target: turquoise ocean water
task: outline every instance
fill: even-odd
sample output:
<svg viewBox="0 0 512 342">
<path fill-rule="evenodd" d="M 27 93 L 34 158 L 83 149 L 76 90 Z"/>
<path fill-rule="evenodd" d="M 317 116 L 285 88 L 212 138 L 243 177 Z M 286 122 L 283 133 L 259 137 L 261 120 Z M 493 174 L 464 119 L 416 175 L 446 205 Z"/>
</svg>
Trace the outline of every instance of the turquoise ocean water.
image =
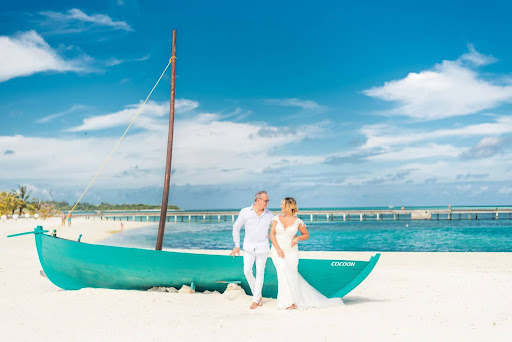
<svg viewBox="0 0 512 342">
<path fill-rule="evenodd" d="M 512 252 L 512 220 L 507 216 L 496 220 L 479 216 L 479 220 L 448 220 L 444 219 L 419 221 L 404 220 L 394 221 L 390 220 L 380 221 L 375 220 L 359 221 L 316 221 L 310 222 L 309 218 L 303 217 L 310 233 L 310 239 L 300 244 L 300 250 L 319 251 L 378 251 L 445 252 Z M 190 222 L 167 222 L 163 248 L 206 249 L 233 249 L 231 221 L 212 222 L 199 220 Z M 129 230 L 114 235 L 101 242 L 110 245 L 149 248 L 154 248 L 159 223 L 145 228 Z M 242 240 L 244 232 L 242 228 Z"/>
</svg>

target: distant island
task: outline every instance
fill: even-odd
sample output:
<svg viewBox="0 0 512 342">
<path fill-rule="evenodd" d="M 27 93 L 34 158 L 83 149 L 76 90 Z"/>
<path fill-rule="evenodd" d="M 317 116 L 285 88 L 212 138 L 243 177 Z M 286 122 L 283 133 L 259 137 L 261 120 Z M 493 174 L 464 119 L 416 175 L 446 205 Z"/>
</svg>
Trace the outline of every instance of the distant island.
<svg viewBox="0 0 512 342">
<path fill-rule="evenodd" d="M 33 215 L 37 214 L 42 218 L 50 217 L 60 212 L 71 210 L 74 204 L 70 204 L 65 201 L 53 201 L 53 190 L 50 191 L 51 200 L 42 200 L 30 197 L 31 191 L 25 185 L 18 185 L 18 189 L 0 192 L 0 216 L 8 218 L 23 214 Z M 160 210 L 161 205 L 135 204 L 115 204 L 103 203 L 96 205 L 88 203 L 79 203 L 74 210 L 83 211 L 90 211 L 127 210 L 131 211 L 142 210 Z M 182 210 L 178 206 L 172 205 L 168 205 L 168 210 Z"/>
<path fill-rule="evenodd" d="M 130 211 L 143 210 L 160 210 L 161 205 L 137 204 L 117 204 L 101 203 L 97 205 L 88 203 L 79 203 L 74 210 L 77 211 L 93 211 L 124 210 Z M 64 201 L 57 202 L 53 202 L 56 211 L 63 211 L 70 210 L 74 204 L 70 204 Z M 182 210 L 178 206 L 172 205 L 168 205 L 167 208 L 169 210 Z"/>
</svg>

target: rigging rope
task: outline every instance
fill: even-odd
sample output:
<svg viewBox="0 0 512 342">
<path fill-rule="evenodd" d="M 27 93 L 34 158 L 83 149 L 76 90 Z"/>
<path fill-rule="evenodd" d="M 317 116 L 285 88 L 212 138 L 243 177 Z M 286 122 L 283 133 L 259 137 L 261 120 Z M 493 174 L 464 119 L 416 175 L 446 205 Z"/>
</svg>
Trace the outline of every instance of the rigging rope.
<svg viewBox="0 0 512 342">
<path fill-rule="evenodd" d="M 144 106 L 150 97 L 152 93 L 158 84 L 168 68 L 170 64 L 176 60 L 175 56 L 170 58 L 168 63 L 164 70 L 155 84 L 148 95 L 145 100 L 139 108 L 135 115 L 123 134 L 120 138 L 103 163 L 95 175 L 79 198 L 69 212 L 66 217 L 69 218 L 71 214 L 78 204 L 83 197 L 94 182 L 105 166 L 127 133 L 130 128 L 141 112 Z M 56 231 L 57 231 L 64 225 L 63 221 L 59 227 Z"/>
</svg>

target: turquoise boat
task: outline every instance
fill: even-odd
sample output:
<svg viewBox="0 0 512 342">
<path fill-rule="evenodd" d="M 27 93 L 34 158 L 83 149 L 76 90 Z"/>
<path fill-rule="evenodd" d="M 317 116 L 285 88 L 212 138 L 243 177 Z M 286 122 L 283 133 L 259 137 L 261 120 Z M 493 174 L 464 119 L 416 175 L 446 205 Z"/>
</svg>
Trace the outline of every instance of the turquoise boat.
<svg viewBox="0 0 512 342">
<path fill-rule="evenodd" d="M 228 283 L 239 283 L 247 293 L 251 293 L 243 272 L 243 257 L 236 256 L 166 251 L 98 245 L 69 240 L 46 234 L 42 227 L 38 226 L 33 232 L 39 258 L 42 267 L 49 280 L 57 286 L 66 290 L 77 290 L 83 288 L 101 288 L 135 290 L 146 290 L 155 286 L 174 287 L 179 288 L 183 285 L 192 286 L 197 291 L 224 291 Z M 310 284 L 327 297 L 343 297 L 355 288 L 370 274 L 381 255 L 377 253 L 367 261 L 336 260 L 324 259 L 301 259 L 299 263 L 299 272 Z M 270 257 L 266 265 L 264 285 L 262 293 L 264 297 L 277 298 L 277 273 Z"/>
<path fill-rule="evenodd" d="M 197 291 L 224 291 L 228 283 L 239 283 L 248 294 L 250 289 L 243 272 L 243 258 L 226 255 L 207 254 L 167 251 L 162 250 L 168 202 L 171 171 L 172 139 L 174 116 L 176 44 L 176 30 L 173 30 L 173 39 L 172 56 L 167 67 L 172 63 L 171 77 L 170 126 L 169 132 L 166 167 L 159 228 L 155 250 L 98 245 L 69 240 L 57 237 L 55 232 L 50 236 L 40 225 L 32 232 L 11 235 L 14 236 L 34 233 L 37 250 L 42 268 L 49 280 L 59 287 L 66 290 L 76 290 L 84 288 L 99 288 L 137 290 L 146 290 L 155 286 L 174 287 L 189 285 Z M 368 261 L 301 259 L 299 263 L 299 272 L 310 284 L 327 297 L 343 297 L 360 284 L 373 269 L 381 254 L 376 254 Z M 265 277 L 262 296 L 277 298 L 277 273 L 270 257 L 266 265 Z M 74 209 L 96 178 L 102 166 L 70 212 Z M 131 123 L 104 163 L 105 164 L 130 127 Z"/>
</svg>

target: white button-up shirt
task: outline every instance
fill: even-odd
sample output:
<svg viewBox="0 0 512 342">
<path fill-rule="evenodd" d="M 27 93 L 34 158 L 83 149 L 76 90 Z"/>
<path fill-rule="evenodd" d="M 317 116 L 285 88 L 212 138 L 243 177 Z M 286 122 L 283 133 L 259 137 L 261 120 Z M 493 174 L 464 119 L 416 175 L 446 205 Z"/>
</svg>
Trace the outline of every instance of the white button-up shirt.
<svg viewBox="0 0 512 342">
<path fill-rule="evenodd" d="M 245 236 L 243 245 L 243 249 L 257 254 L 269 252 L 270 251 L 269 244 L 269 230 L 270 224 L 274 215 L 267 207 L 259 217 L 252 206 L 250 206 L 241 210 L 237 219 L 233 226 L 233 239 L 236 247 L 240 247 L 240 231 L 243 225 L 245 228 Z"/>
</svg>

